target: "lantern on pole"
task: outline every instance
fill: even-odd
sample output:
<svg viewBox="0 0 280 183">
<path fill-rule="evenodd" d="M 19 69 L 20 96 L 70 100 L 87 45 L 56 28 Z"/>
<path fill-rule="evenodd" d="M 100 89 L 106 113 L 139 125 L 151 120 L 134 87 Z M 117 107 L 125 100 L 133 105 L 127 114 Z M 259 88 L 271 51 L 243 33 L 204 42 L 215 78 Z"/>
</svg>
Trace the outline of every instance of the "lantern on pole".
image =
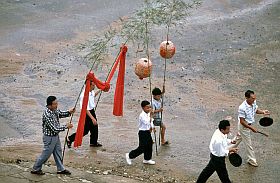
<svg viewBox="0 0 280 183">
<path fill-rule="evenodd" d="M 141 58 L 141 60 L 140 58 L 136 64 L 135 70 L 135 74 L 142 80 L 142 79 L 150 76 L 152 69 L 152 64 L 151 60 L 149 60 L 146 58 Z"/>
<path fill-rule="evenodd" d="M 170 41 L 163 41 L 160 45 L 160 54 L 162 57 L 167 59 L 172 58 L 175 53 L 175 45 Z"/>
</svg>

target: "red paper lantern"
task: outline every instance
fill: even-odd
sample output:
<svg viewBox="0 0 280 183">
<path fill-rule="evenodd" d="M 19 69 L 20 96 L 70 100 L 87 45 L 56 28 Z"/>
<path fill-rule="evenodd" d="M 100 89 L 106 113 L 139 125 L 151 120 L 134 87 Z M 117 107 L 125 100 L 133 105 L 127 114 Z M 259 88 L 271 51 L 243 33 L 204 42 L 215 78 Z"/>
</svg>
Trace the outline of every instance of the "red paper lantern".
<svg viewBox="0 0 280 183">
<path fill-rule="evenodd" d="M 146 58 L 141 58 L 141 60 L 140 58 L 136 64 L 135 70 L 135 74 L 142 80 L 142 79 L 150 76 L 152 69 L 152 62 Z"/>
<path fill-rule="evenodd" d="M 175 48 L 174 44 L 170 41 L 163 41 L 160 45 L 160 54 L 162 57 L 167 59 L 172 58 L 175 53 Z"/>
</svg>

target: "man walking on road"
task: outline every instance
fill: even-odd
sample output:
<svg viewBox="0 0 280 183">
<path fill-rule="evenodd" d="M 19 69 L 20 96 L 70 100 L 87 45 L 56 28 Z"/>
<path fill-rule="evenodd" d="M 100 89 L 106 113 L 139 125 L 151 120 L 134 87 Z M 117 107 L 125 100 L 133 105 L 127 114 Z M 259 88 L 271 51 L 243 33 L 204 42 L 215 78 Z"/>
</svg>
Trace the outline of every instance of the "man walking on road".
<svg viewBox="0 0 280 183">
<path fill-rule="evenodd" d="M 73 127 L 74 126 L 70 123 L 65 124 L 67 125 L 60 126 L 59 119 L 60 118 L 68 117 L 75 112 L 75 108 L 68 110 L 70 111 L 61 111 L 57 109 L 58 105 L 58 103 L 55 96 L 49 96 L 47 99 L 47 107 L 44 112 L 43 115 L 42 119 L 43 125 L 42 123 L 43 129 L 43 138 L 44 148 L 41 154 L 37 160 L 36 161 L 31 172 L 33 174 L 42 175 L 46 174 L 42 171 L 42 165 L 48 160 L 51 155 L 52 154 L 53 154 L 55 162 L 56 162 L 57 170 L 57 174 L 64 174 L 69 175 L 72 173 L 71 172 L 65 169 L 62 162 L 62 153 L 61 144 L 59 136 L 59 132 L 63 131 L 68 128 L 68 129 Z"/>
<path fill-rule="evenodd" d="M 238 148 L 229 148 L 228 145 L 232 142 L 231 140 L 227 138 L 227 135 L 230 131 L 230 124 L 228 120 L 221 120 L 219 124 L 219 129 L 216 130 L 213 135 L 210 142 L 209 148 L 211 153 L 210 154 L 210 160 L 208 164 L 203 170 L 199 176 L 196 183 L 205 183 L 212 174 L 216 171 L 222 183 L 231 183 L 228 174 L 225 162 L 225 158 L 229 153 L 233 153 L 237 152 Z"/>
<path fill-rule="evenodd" d="M 257 134 L 258 130 L 253 125 L 255 122 L 255 114 L 262 114 L 267 115 L 271 113 L 267 110 L 262 110 L 258 109 L 258 107 L 256 103 L 256 95 L 254 91 L 248 90 L 245 92 L 245 96 L 246 100 L 239 106 L 238 113 L 238 121 L 239 119 L 238 128 L 238 133 L 236 137 L 235 136 L 236 144 L 235 144 L 230 147 L 236 147 L 241 143 L 242 139 L 245 144 L 247 157 L 248 157 L 247 162 L 251 165 L 257 168 L 258 164 L 256 160 L 255 153 L 252 146 L 251 135 L 251 131 L 252 131 Z"/>
</svg>

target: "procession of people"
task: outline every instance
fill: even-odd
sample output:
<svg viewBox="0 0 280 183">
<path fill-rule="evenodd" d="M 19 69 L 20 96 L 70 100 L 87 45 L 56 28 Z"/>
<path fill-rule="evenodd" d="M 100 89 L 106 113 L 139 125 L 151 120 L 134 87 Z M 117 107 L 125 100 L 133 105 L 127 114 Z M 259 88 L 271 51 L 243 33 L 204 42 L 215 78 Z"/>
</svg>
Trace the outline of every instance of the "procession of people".
<svg viewBox="0 0 280 183">
<path fill-rule="evenodd" d="M 226 166 L 225 158 L 233 154 L 237 154 L 239 150 L 238 146 L 242 140 L 245 145 L 245 149 L 247 157 L 247 163 L 256 168 L 258 165 L 251 138 L 251 133 L 262 133 L 254 126 L 255 122 L 255 114 L 269 115 L 270 111 L 259 109 L 256 103 L 256 94 L 251 90 L 245 91 L 245 99 L 238 109 L 238 133 L 234 139 L 227 139 L 230 132 L 230 121 L 226 120 L 221 120 L 211 139 L 209 136 L 210 161 L 198 176 L 197 183 L 205 183 L 211 175 L 216 171 L 222 183 L 231 183 Z M 165 84 L 162 90 L 156 87 L 151 91 L 151 101 L 143 100 L 140 105 L 143 111 L 139 114 L 138 121 L 138 139 L 139 143 L 138 147 L 125 154 L 124 157 L 128 165 L 132 165 L 133 160 L 144 153 L 143 163 L 149 165 L 155 165 L 156 161 L 152 159 L 154 144 L 157 152 L 156 131 L 155 127 L 159 125 L 160 146 L 167 146 L 171 143 L 166 139 L 166 131 L 168 123 L 162 119 L 163 107 L 163 99 L 165 92 Z M 59 136 L 59 132 L 69 129 L 73 127 L 71 121 L 65 125 L 60 125 L 59 118 L 68 117 L 74 114 L 75 107 L 67 111 L 60 111 L 58 108 L 58 103 L 55 96 L 49 96 L 46 101 L 47 105 L 42 118 L 44 148 L 41 154 L 36 161 L 31 171 L 32 174 L 43 175 L 42 166 L 49 158 L 53 154 L 57 167 L 57 174 L 64 174 L 69 175 L 72 173 L 68 170 L 63 167 L 64 148 L 63 155 Z M 68 131 L 65 140 L 65 144 L 68 148 L 72 147 L 73 141 L 75 149 L 82 144 L 82 138 L 90 132 L 90 147 L 100 147 L 103 145 L 98 142 L 98 126 L 96 114 L 96 104 L 95 97 L 103 91 L 108 92 L 110 88 L 110 81 L 114 73 L 109 73 L 110 77 L 104 83 L 98 80 L 91 70 L 86 77 L 85 88 L 79 95 L 81 112 L 80 118 L 76 132 L 68 136 Z M 123 113 L 122 104 L 123 106 L 124 74 L 124 67 L 125 55 L 127 51 L 127 47 L 122 44 L 120 57 L 118 59 L 120 62 L 120 67 L 114 99 L 114 106 L 113 115 L 122 117 Z M 151 69 L 149 63 L 150 59 L 140 59 L 137 64 L 136 75 L 141 79 L 150 76 Z M 171 55 L 175 53 L 175 49 L 173 46 Z M 168 49 L 160 53 L 168 54 Z M 152 132 L 154 132 L 155 142 L 152 137 Z M 99 90 L 94 92 L 96 85 Z M 168 48 L 163 46 L 161 49 Z M 235 166 L 231 160 L 229 161 Z"/>
<path fill-rule="evenodd" d="M 219 122 L 218 128 L 214 133 L 210 141 L 209 150 L 210 148 L 210 161 L 200 174 L 197 180 L 197 183 L 201 183 L 206 182 L 209 177 L 216 171 L 222 183 L 229 183 L 231 182 L 229 178 L 225 162 L 225 158 L 232 153 L 237 153 L 239 149 L 237 148 L 242 140 L 245 144 L 245 149 L 247 156 L 247 160 L 248 164 L 254 167 L 258 166 L 251 139 L 251 132 L 255 133 L 259 132 L 254 125 L 255 121 L 255 114 L 269 115 L 271 113 L 267 110 L 259 109 L 256 103 L 256 94 L 251 90 L 247 90 L 245 93 L 245 99 L 238 109 L 238 134 L 232 139 L 228 139 L 227 135 L 230 131 L 230 122 L 227 120 L 223 120 Z M 73 127 L 73 123 L 68 123 L 65 125 L 60 125 L 59 118 L 69 117 L 71 115 L 75 112 L 75 107 L 67 111 L 62 111 L 58 109 L 58 99 L 54 96 L 49 96 L 46 101 L 47 105 L 42 118 L 44 148 L 41 155 L 38 158 L 31 171 L 32 174 L 43 175 L 42 166 L 49 158 L 53 154 L 57 167 L 57 174 L 62 174 L 71 175 L 70 171 L 64 168 L 63 164 L 62 151 L 59 135 L 60 132 Z M 153 149 L 153 145 L 152 132 L 155 131 L 155 125 L 165 127 L 160 131 L 162 145 L 167 145 L 168 143 L 162 130 L 165 132 L 166 128 L 162 122 L 161 115 L 158 114 L 162 111 L 162 107 L 160 104 L 160 96 L 165 93 L 165 88 L 162 93 L 159 88 L 154 88 L 152 104 L 146 100 L 141 101 L 142 112 L 139 116 L 138 122 L 139 132 L 138 131 L 139 142 L 139 146 L 135 149 L 125 154 L 125 158 L 128 165 L 132 165 L 132 161 L 137 157 L 143 153 L 144 157 L 143 163 L 149 165 L 154 165 L 157 163 L 152 159 Z M 95 85 L 91 80 L 90 86 L 84 130 L 84 136 L 90 131 L 90 146 L 95 147 L 103 146 L 97 142 L 98 134 L 97 120 L 94 107 L 95 107 L 94 97 L 101 91 L 94 92 Z M 75 133 L 65 138 L 68 148 L 71 148 L 71 144 L 75 139 Z M 80 104 L 82 105 L 84 94 L 81 94 L 80 99 Z"/>
</svg>

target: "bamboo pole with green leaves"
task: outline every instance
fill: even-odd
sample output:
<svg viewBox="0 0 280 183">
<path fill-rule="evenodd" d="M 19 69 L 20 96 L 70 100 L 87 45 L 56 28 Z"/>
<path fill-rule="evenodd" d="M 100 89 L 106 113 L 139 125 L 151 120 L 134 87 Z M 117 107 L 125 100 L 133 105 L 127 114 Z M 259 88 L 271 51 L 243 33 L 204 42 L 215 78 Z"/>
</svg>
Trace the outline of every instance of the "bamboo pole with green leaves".
<svg viewBox="0 0 280 183">
<path fill-rule="evenodd" d="M 81 50 L 87 49 L 88 53 L 83 60 L 88 60 L 89 62 L 93 62 L 90 67 L 90 71 L 99 66 L 101 62 L 105 57 L 108 53 L 110 47 L 115 47 L 120 44 L 114 44 L 112 40 L 119 39 L 119 43 L 127 44 L 128 42 L 141 44 L 145 50 L 149 47 L 145 39 L 145 37 L 152 31 L 147 32 L 147 28 L 145 22 L 149 22 L 149 25 L 154 26 L 160 26 L 167 25 L 168 29 L 167 34 L 167 38 L 168 40 L 169 29 L 172 25 L 176 25 L 177 22 L 183 19 L 189 15 L 189 10 L 195 8 L 199 7 L 201 4 L 201 0 L 192 0 L 189 4 L 182 0 L 145 0 L 144 2 L 146 6 L 142 9 L 136 11 L 133 15 L 126 19 L 120 18 L 120 22 L 123 26 L 119 29 L 110 27 L 110 29 L 105 32 L 103 36 L 98 35 L 92 39 L 92 40 L 85 44 L 80 45 Z M 98 99 L 97 104 L 100 99 L 100 94 Z M 75 106 L 76 108 L 77 103 L 76 101 Z M 165 65 L 165 71 L 166 69 L 166 63 Z M 165 75 L 164 77 L 164 83 L 165 81 Z M 81 92 L 84 86 L 83 84 Z M 72 122 L 73 115 L 71 119 Z"/>
</svg>

